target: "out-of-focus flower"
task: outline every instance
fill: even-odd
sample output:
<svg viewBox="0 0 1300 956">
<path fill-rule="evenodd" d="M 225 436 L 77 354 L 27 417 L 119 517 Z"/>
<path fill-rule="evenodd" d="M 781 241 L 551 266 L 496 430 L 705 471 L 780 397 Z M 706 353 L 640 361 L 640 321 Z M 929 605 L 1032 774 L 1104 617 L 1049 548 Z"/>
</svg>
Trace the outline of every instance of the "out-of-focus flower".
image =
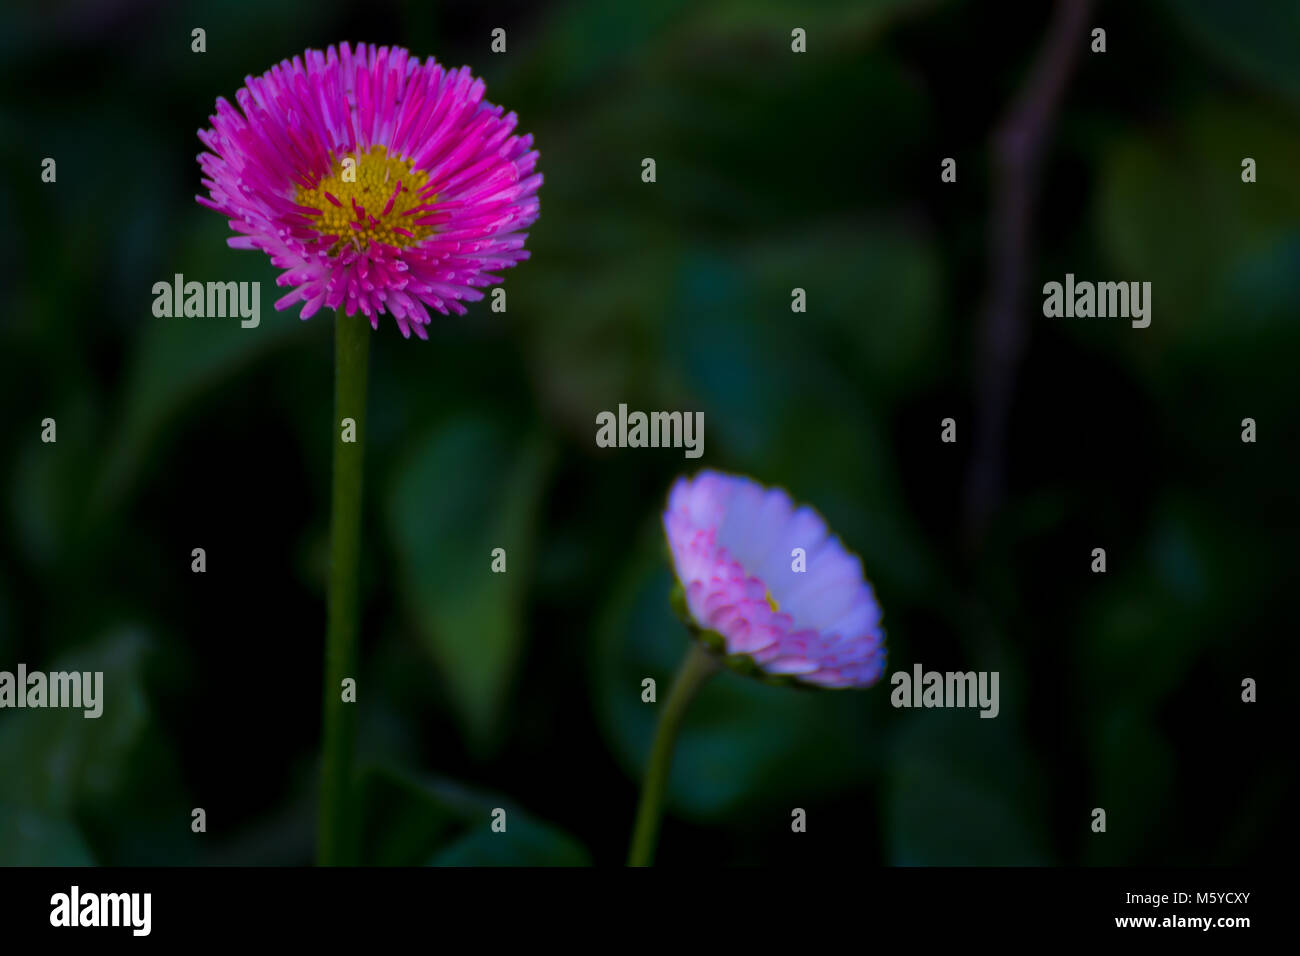
<svg viewBox="0 0 1300 956">
<path fill-rule="evenodd" d="M 847 551 L 813 509 L 796 505 L 782 488 L 768 489 L 750 479 L 705 470 L 692 479 L 679 478 L 671 490 L 663 521 L 689 621 L 704 639 L 732 658 L 749 659 L 764 676 L 788 677 L 805 684 L 831 688 L 869 686 L 881 676 L 885 663 L 884 634 L 880 626 L 881 613 L 857 556 Z"/>
</svg>

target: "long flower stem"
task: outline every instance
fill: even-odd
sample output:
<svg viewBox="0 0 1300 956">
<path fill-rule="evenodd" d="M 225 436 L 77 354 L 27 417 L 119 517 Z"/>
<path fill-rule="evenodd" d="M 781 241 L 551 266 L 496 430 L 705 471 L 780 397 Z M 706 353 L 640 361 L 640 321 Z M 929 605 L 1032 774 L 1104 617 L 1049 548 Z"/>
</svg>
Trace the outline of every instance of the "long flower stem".
<svg viewBox="0 0 1300 956">
<path fill-rule="evenodd" d="M 628 866 L 647 866 L 652 865 L 663 811 L 663 802 L 671 767 L 676 738 L 685 714 L 700 687 L 721 668 L 721 659 L 696 640 L 691 640 L 689 650 L 678 671 L 661 714 L 651 754 L 634 828 L 628 861 Z"/>
<path fill-rule="evenodd" d="M 343 680 L 356 677 L 359 604 L 359 567 L 368 351 L 372 329 L 362 315 L 346 316 L 341 307 L 335 321 L 335 402 L 328 611 L 323 690 L 323 748 L 318 838 L 318 862 L 322 865 L 345 865 L 355 863 L 355 846 L 352 822 L 353 755 L 355 746 L 355 702 L 343 700 Z M 351 434 L 343 420 L 353 419 Z"/>
</svg>

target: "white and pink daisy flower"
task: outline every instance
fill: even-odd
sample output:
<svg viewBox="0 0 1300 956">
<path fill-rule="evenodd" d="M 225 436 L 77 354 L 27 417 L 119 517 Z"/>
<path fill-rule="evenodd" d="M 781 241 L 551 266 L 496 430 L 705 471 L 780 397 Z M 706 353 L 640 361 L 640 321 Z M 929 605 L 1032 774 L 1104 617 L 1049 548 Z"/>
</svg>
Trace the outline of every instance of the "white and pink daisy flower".
<svg viewBox="0 0 1300 956">
<path fill-rule="evenodd" d="M 719 646 L 733 663 L 749 661 L 764 675 L 826 688 L 865 687 L 879 680 L 885 665 L 884 633 L 880 627 L 881 613 L 858 557 L 847 550 L 813 509 L 796 505 L 782 488 L 767 489 L 751 479 L 705 470 L 692 479 L 679 478 L 671 490 L 663 522 L 689 620 L 706 642 Z"/>
<path fill-rule="evenodd" d="M 276 283 L 292 290 L 275 303 L 278 310 L 303 301 L 300 317 L 306 320 L 322 307 L 363 313 L 377 329 L 379 314 L 391 313 L 404 336 L 426 337 L 430 311 L 466 313 L 462 302 L 482 299 L 482 288 L 502 281 L 493 273 L 526 258 L 526 231 L 539 215 L 537 159 L 531 136 L 514 136 L 517 116 L 484 100 L 484 84 L 465 68 L 448 70 L 430 58 L 422 62 L 400 47 L 343 44 L 281 62 L 260 77 L 249 77 L 234 96 L 239 109 L 219 97 L 211 128 L 198 134 L 208 151 L 198 157 L 209 194 L 196 200 L 228 217 L 237 237 L 227 240 L 232 248 L 263 250 L 282 272 Z"/>
</svg>

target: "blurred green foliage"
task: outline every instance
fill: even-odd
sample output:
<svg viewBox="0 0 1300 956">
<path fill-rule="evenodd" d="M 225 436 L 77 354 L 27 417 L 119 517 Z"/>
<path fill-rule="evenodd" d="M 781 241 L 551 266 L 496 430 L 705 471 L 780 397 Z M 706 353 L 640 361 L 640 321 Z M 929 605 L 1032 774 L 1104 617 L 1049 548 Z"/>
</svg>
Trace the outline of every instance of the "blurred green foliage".
<svg viewBox="0 0 1300 956">
<path fill-rule="evenodd" d="M 975 3 L 874 0 L 631 3 L 379 4 L 381 16 L 305 0 L 154 5 L 115 0 L 88 13 L 20 2 L 0 40 L 4 305 L 0 320 L 0 487 L 0 669 L 104 669 L 108 701 L 101 721 L 62 711 L 0 712 L 0 863 L 299 863 L 311 860 L 331 423 L 330 317 L 272 313 L 275 271 L 262 255 L 227 249 L 227 224 L 198 204 L 197 137 L 216 100 L 281 58 L 344 39 L 391 42 L 474 69 L 537 142 L 546 179 L 528 261 L 506 274 L 509 311 L 436 321 L 428 343 L 405 341 L 385 318 L 372 347 L 365 545 L 359 789 L 366 862 L 390 865 L 621 863 L 656 712 L 639 698 L 645 676 L 665 691 L 686 640 L 666 601 L 672 581 L 657 520 L 673 476 L 705 465 L 749 473 L 815 505 L 865 564 L 883 605 L 893 669 L 1000 670 L 1000 718 L 890 708 L 888 688 L 817 695 L 719 676 L 687 718 L 672 775 L 661 859 L 669 864 L 852 860 L 859 864 L 1218 863 L 1268 859 L 1295 772 L 1264 716 L 1295 656 L 1287 634 L 1294 570 L 1300 199 L 1295 4 L 1198 1 L 1104 6 L 1110 52 L 1082 60 L 1048 146 L 1027 302 L 1030 336 L 1010 425 L 1007 497 L 981 549 L 968 549 L 960 509 L 973 429 L 977 328 L 988 291 L 988 135 L 1023 82 L 1046 25 L 1046 5 L 1012 18 Z M 1070 270 L 1082 278 L 1152 281 L 1152 327 L 1042 320 L 1036 290 Z M 703 410 L 706 455 L 595 448 L 594 415 L 624 402 L 632 409 Z M 151 286 L 174 275 L 262 283 L 262 324 L 153 318 Z M 1238 701 L 1243 676 L 1264 680 L 1258 711 Z M 937 442 L 945 415 L 960 419 L 958 446 Z M 809 810 L 809 833 L 791 842 L 793 806 Z M 508 55 L 488 53 L 489 30 L 508 27 Z M 938 183 L 941 157 L 959 158 L 958 184 Z M 509 811 L 508 840 L 487 829 L 495 807 Z M 58 158 L 58 184 L 39 184 L 41 157 Z M 1108 548 L 1107 575 L 1087 572 L 1094 546 Z M 1109 810 L 1105 838 L 1087 830 L 1096 806 Z M 808 54 L 789 53 L 793 26 L 808 30 Z M 191 548 L 207 548 L 209 572 L 190 574 Z M 210 833 L 190 833 L 191 808 L 206 808 Z M 1237 440 L 1245 416 L 1259 421 L 1257 445 Z M 39 443 L 45 416 L 58 419 L 58 444 Z M 192 27 L 207 29 L 207 54 L 189 52 Z M 1259 182 L 1240 182 L 1242 157 L 1258 160 Z M 508 573 L 488 572 L 495 547 L 507 549 Z M 657 159 L 657 183 L 639 181 L 644 156 Z M 794 287 L 807 290 L 808 313 L 789 311 Z"/>
</svg>

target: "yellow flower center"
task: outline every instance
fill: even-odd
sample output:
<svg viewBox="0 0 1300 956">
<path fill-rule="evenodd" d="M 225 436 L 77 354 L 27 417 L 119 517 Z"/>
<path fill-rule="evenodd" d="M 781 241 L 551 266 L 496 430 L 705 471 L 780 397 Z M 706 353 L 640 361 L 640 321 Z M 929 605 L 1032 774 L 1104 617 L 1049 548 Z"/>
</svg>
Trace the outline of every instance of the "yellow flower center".
<svg viewBox="0 0 1300 956">
<path fill-rule="evenodd" d="M 779 613 L 779 605 L 775 598 L 771 595 L 770 591 L 765 591 L 765 599 L 773 612 L 774 613 Z"/>
<path fill-rule="evenodd" d="M 297 188 L 296 203 L 321 211 L 317 226 L 320 235 L 338 237 L 330 251 L 333 255 L 346 242 L 364 252 L 373 241 L 400 247 L 412 245 L 434 232 L 432 223 L 418 224 L 433 212 L 436 195 L 420 193 L 427 182 L 426 173 L 413 170 L 413 160 L 388 157 L 385 146 L 375 145 L 367 153 L 331 158 L 331 175 L 321 179 L 315 189 Z"/>
</svg>

